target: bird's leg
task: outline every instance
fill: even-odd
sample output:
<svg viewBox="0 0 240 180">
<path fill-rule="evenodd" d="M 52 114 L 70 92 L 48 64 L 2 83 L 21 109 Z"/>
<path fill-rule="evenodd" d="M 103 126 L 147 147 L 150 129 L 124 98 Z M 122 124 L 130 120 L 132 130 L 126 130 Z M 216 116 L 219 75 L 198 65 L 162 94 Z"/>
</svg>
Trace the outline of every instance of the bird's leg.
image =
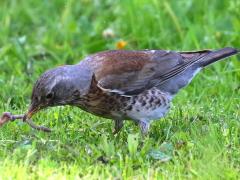
<svg viewBox="0 0 240 180">
<path fill-rule="evenodd" d="M 150 127 L 150 123 L 146 121 L 142 120 L 140 120 L 139 123 L 138 123 L 141 130 L 142 135 L 145 136 L 147 135 Z"/>
<path fill-rule="evenodd" d="M 113 134 L 115 135 L 116 134 L 120 131 L 123 126 L 123 120 L 121 119 L 116 119 L 114 120 L 115 124 Z"/>
</svg>

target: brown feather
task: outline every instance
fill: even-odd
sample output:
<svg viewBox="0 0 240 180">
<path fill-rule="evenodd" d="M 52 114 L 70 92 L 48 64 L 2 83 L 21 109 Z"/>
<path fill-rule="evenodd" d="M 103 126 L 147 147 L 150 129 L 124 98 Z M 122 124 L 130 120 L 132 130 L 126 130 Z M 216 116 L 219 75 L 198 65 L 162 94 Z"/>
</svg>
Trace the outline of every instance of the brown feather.
<svg viewBox="0 0 240 180">
<path fill-rule="evenodd" d="M 112 51 L 106 51 L 95 54 L 86 58 L 85 62 L 86 61 L 88 65 L 93 71 L 95 75 L 98 82 L 98 86 L 108 91 L 112 91 L 127 95 L 139 94 L 145 90 L 162 84 L 174 77 L 179 75 L 200 61 L 203 61 L 205 57 L 210 57 L 207 55 L 216 52 L 214 51 L 206 50 L 191 52 L 179 52 L 159 50 L 128 51 L 126 50 L 114 50 Z M 197 69 L 200 65 L 200 64 L 195 67 Z M 193 68 L 192 72 L 193 74 L 195 70 Z"/>
</svg>

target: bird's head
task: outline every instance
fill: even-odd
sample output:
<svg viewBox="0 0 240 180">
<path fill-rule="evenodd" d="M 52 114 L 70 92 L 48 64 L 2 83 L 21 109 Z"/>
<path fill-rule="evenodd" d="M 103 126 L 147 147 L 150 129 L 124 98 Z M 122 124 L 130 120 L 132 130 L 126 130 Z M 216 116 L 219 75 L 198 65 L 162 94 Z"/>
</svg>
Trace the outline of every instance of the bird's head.
<svg viewBox="0 0 240 180">
<path fill-rule="evenodd" d="M 31 103 L 27 113 L 25 115 L 24 120 L 31 118 L 34 114 L 40 110 L 48 107 L 64 105 L 74 105 L 85 95 L 89 88 L 91 81 L 91 74 L 89 70 L 78 65 L 69 65 L 65 66 L 62 66 L 48 71 L 43 74 L 36 82 L 32 90 Z"/>
</svg>

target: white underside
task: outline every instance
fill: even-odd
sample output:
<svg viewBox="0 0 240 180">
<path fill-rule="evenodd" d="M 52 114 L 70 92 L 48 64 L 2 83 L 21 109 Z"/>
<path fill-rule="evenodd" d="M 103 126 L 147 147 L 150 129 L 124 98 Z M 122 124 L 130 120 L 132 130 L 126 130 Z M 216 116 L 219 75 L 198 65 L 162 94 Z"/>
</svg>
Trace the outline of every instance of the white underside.
<svg viewBox="0 0 240 180">
<path fill-rule="evenodd" d="M 133 110 L 131 112 L 127 113 L 128 117 L 129 117 L 134 120 L 139 120 L 150 121 L 159 119 L 163 117 L 168 111 L 167 107 L 161 107 L 157 108 L 153 110 L 149 110 L 143 109 L 138 112 L 139 111 Z"/>
<path fill-rule="evenodd" d="M 169 110 L 167 106 L 159 106 L 158 108 L 154 109 L 146 109 L 142 107 L 137 105 L 137 106 L 127 113 L 127 116 L 132 119 L 135 120 L 143 120 L 149 122 L 153 120 L 157 120 L 165 116 L 166 114 Z M 192 82 L 191 81 L 202 68 L 198 68 L 193 74 L 191 78 L 189 79 L 188 83 Z M 168 96 L 168 98 L 170 101 L 173 97 L 172 96 Z M 138 108 L 141 111 L 137 111 Z"/>
<path fill-rule="evenodd" d="M 188 84 L 190 83 L 195 76 L 199 73 L 202 68 L 197 68 L 199 69 L 195 69 L 197 70 L 193 73 L 192 78 L 189 79 Z"/>
</svg>

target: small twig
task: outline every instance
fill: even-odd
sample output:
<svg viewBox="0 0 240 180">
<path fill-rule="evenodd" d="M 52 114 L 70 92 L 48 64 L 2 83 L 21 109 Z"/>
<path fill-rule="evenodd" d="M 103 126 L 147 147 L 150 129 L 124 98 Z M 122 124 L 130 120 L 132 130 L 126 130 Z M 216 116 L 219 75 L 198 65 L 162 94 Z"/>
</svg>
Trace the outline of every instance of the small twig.
<svg viewBox="0 0 240 180">
<path fill-rule="evenodd" d="M 9 121 L 13 121 L 17 119 L 21 119 L 23 120 L 24 115 L 13 115 L 9 112 L 4 112 L 1 118 L 0 119 L 0 127 L 2 126 Z M 41 131 L 47 132 L 51 132 L 51 129 L 48 128 L 43 126 L 39 126 L 33 123 L 33 121 L 29 119 L 25 120 L 27 121 L 23 121 L 25 122 L 31 127 L 34 129 Z"/>
</svg>

